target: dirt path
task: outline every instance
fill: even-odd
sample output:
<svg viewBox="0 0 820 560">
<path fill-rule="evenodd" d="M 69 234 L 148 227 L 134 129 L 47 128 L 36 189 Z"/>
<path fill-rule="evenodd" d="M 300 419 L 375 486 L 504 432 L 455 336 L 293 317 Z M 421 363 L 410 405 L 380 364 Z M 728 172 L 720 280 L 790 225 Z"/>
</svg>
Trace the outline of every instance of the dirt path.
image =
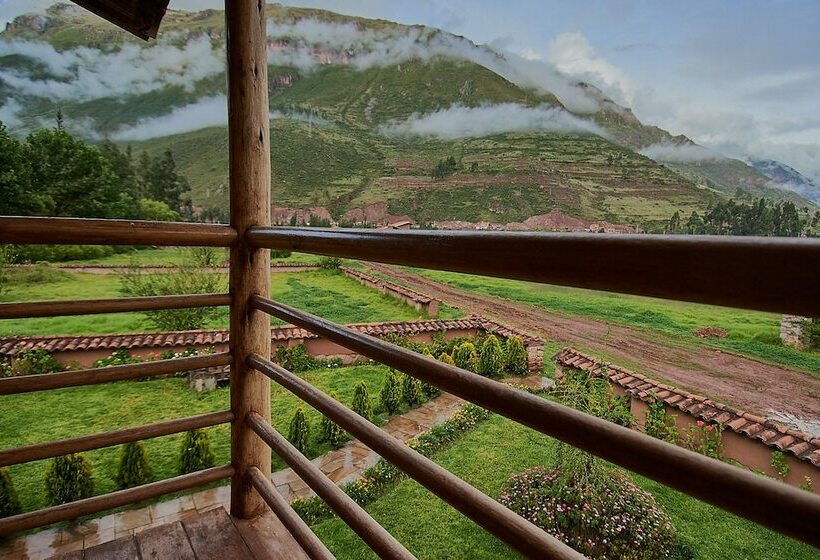
<svg viewBox="0 0 820 560">
<path fill-rule="evenodd" d="M 543 338 L 605 354 L 624 367 L 635 368 L 638 363 L 642 372 L 742 409 L 765 416 L 771 416 L 773 411 L 795 415 L 820 426 L 820 380 L 806 373 L 760 362 L 691 343 L 666 335 L 623 326 L 613 325 L 583 317 L 567 317 L 533 306 L 487 295 L 470 293 L 391 266 L 372 263 L 365 263 L 375 271 L 391 277 L 466 313 L 476 313 Z"/>
</svg>

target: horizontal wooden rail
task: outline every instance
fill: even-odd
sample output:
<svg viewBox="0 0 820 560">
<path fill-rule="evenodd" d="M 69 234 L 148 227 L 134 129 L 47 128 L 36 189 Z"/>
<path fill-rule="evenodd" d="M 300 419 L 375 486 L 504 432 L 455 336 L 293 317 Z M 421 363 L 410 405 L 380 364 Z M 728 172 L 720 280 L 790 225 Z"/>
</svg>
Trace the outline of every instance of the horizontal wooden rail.
<svg viewBox="0 0 820 560">
<path fill-rule="evenodd" d="M 256 467 L 251 467 L 248 472 L 251 484 L 256 490 L 311 560 L 336 560 L 333 555 L 285 500 L 269 479 Z"/>
<path fill-rule="evenodd" d="M 254 355 L 249 358 L 249 366 L 263 373 L 333 421 L 466 516 L 526 557 L 533 558 L 583 559 L 584 557 L 555 538 L 479 491 L 434 462 L 415 451 L 337 401 L 292 373 L 262 357 Z"/>
<path fill-rule="evenodd" d="M 184 432 L 191 430 L 209 427 L 233 421 L 233 413 L 229 411 L 224 411 L 205 414 L 96 434 L 8 449 L 0 450 L 0 467 L 40 460 L 80 452 Z"/>
<path fill-rule="evenodd" d="M 229 365 L 232 359 L 229 353 L 214 354 L 141 363 L 46 374 L 0 378 L 0 395 L 16 394 L 128 380 L 202 369 Z"/>
<path fill-rule="evenodd" d="M 8 319 L 63 316 L 127 312 L 136 312 L 158 310 L 222 306 L 231 305 L 231 294 L 214 294 L 195 294 L 121 298 L 90 300 L 19 302 L 0 304 L 0 319 Z"/>
<path fill-rule="evenodd" d="M 202 246 L 225 247 L 230 246 L 238 239 L 235 230 L 229 226 L 223 225 L 192 223 L 72 218 L 30 217 L 0 217 L 0 244 L 70 244 L 188 246 Z"/>
<path fill-rule="evenodd" d="M 820 546 L 820 496 L 752 473 L 545 399 L 516 389 L 384 341 L 355 331 L 280 303 L 254 296 L 252 306 L 293 324 L 307 329 L 351 350 L 413 376 L 455 395 L 494 411 L 527 426 L 690 495 L 815 546 Z"/>
<path fill-rule="evenodd" d="M 381 559 L 416 560 L 415 556 L 410 552 L 334 483 L 329 479 L 308 459 L 291 444 L 257 413 L 251 412 L 246 418 L 247 423 L 262 440 L 299 475 L 302 480 L 321 498 L 325 501 L 328 505 Z"/>
<path fill-rule="evenodd" d="M 81 500 L 0 519 L 0 537 L 14 533 L 48 525 L 59 522 L 73 520 L 80 517 L 155 498 L 168 494 L 201 486 L 233 476 L 233 466 L 225 465 L 135 487 Z"/>
<path fill-rule="evenodd" d="M 435 231 L 401 231 L 303 228 L 257 228 L 247 232 L 248 242 L 255 246 L 514 279 L 711 304 L 820 317 L 820 299 L 817 295 L 817 284 L 820 277 L 820 239 L 667 235 L 624 235 L 553 233 Z"/>
</svg>

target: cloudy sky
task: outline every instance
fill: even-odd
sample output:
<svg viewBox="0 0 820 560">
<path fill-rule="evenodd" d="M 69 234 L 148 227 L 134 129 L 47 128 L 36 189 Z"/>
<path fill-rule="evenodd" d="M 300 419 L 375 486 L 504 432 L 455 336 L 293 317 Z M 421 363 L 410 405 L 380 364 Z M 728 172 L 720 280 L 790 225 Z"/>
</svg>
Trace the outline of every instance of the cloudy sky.
<svg viewBox="0 0 820 560">
<path fill-rule="evenodd" d="M 751 155 L 782 160 L 801 171 L 820 178 L 820 22 L 820 2 L 813 0 L 687 0 L 589 0 L 582 2 L 539 0 L 372 0 L 294 0 L 290 4 L 325 8 L 350 14 L 432 25 L 526 57 L 548 61 L 562 70 L 598 85 L 617 101 L 632 107 L 642 120 L 688 136 L 709 147 L 736 158 Z M 0 0 L 0 23 L 53 2 L 46 0 Z M 219 0 L 171 0 L 171 7 L 181 10 L 223 6 Z"/>
</svg>

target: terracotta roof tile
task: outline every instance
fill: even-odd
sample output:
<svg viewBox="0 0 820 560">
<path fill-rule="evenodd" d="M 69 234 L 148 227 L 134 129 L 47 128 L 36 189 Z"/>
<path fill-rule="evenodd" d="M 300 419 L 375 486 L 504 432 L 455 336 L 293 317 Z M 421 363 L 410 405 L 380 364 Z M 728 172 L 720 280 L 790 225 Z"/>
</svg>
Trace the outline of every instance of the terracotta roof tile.
<svg viewBox="0 0 820 560">
<path fill-rule="evenodd" d="M 625 389 L 638 398 L 645 401 L 659 399 L 667 405 L 678 408 L 703 421 L 722 424 L 728 429 L 737 433 L 760 441 L 764 444 L 791 454 L 820 468 L 820 438 L 814 438 L 794 428 L 714 401 L 705 396 L 692 394 L 684 390 L 661 383 L 618 366 L 606 363 L 567 347 L 556 354 L 555 361 L 560 366 L 581 369 L 606 378 L 611 382 Z"/>
</svg>

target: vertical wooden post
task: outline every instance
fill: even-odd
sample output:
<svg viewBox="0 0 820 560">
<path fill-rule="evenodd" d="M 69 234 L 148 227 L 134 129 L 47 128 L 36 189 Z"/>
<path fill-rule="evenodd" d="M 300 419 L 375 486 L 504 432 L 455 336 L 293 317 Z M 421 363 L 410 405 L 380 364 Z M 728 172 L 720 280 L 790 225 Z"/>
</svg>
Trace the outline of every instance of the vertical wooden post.
<svg viewBox="0 0 820 560">
<path fill-rule="evenodd" d="M 230 221 L 240 237 L 230 254 L 230 291 L 233 297 L 230 319 L 230 347 L 233 357 L 231 368 L 231 407 L 235 417 L 232 427 L 231 443 L 232 463 L 235 468 L 231 491 L 231 514 L 240 518 L 249 518 L 264 511 L 265 504 L 249 483 L 248 470 L 255 465 L 265 476 L 270 476 L 271 462 L 270 450 L 248 427 L 245 420 L 251 410 L 270 420 L 270 382 L 267 377 L 246 367 L 247 357 L 253 353 L 266 357 L 270 355 L 270 317 L 249 307 L 249 297 L 254 294 L 268 296 L 270 289 L 270 250 L 256 250 L 245 245 L 244 234 L 248 227 L 270 225 L 270 161 L 265 0 L 226 0 L 228 79 L 230 198 Z"/>
</svg>

